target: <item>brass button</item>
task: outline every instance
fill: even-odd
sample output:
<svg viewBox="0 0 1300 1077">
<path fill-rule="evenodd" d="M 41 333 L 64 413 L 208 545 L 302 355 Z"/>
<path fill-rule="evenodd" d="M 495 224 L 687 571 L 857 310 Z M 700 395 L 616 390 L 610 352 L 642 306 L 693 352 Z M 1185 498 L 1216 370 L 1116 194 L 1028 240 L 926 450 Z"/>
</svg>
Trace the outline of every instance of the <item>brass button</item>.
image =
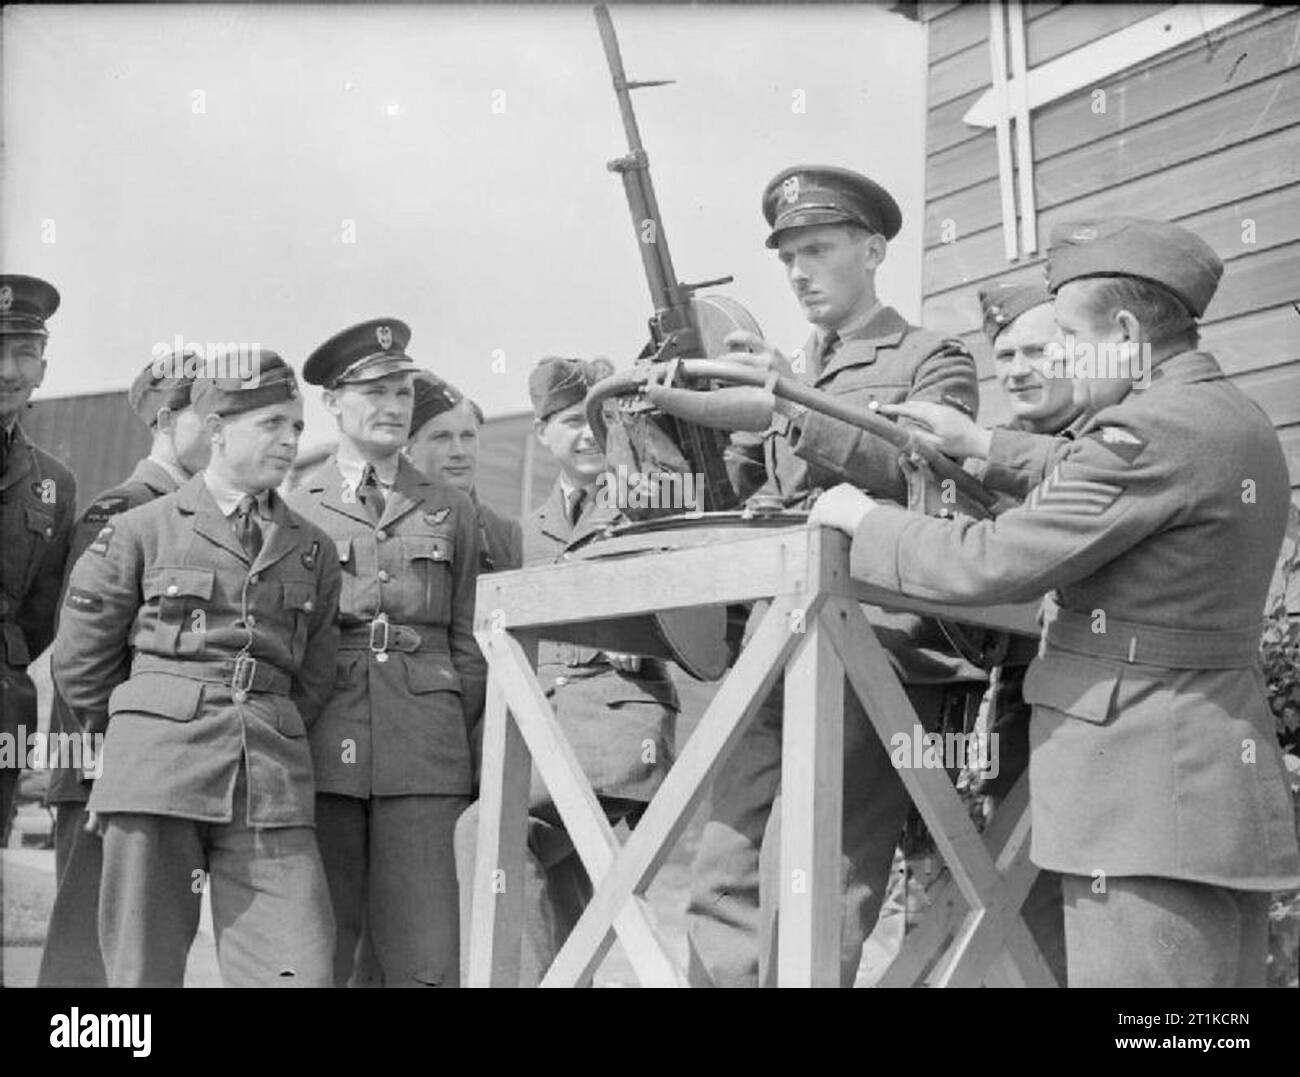
<svg viewBox="0 0 1300 1077">
<path fill-rule="evenodd" d="M 379 581 L 386 583 L 391 581 L 391 577 L 387 570 L 379 569 L 378 576 Z"/>
<path fill-rule="evenodd" d="M 179 587 L 174 584 L 167 586 L 166 593 L 170 596 L 176 596 L 179 592 Z"/>
<path fill-rule="evenodd" d="M 246 619 L 247 626 L 251 628 L 256 626 L 255 616 L 250 613 Z"/>
<path fill-rule="evenodd" d="M 314 608 L 314 604 L 312 600 L 307 600 L 303 605 L 303 609 L 307 612 L 311 612 Z"/>
<path fill-rule="evenodd" d="M 564 676 L 557 676 L 554 683 L 556 687 L 561 687 L 567 684 L 567 678 Z"/>
<path fill-rule="evenodd" d="M 388 652 L 379 652 L 375 654 L 376 661 L 383 663 L 387 662 L 389 657 Z"/>
<path fill-rule="evenodd" d="M 252 573 L 249 577 L 249 584 L 256 584 L 260 582 L 260 574 L 256 573 Z"/>
<path fill-rule="evenodd" d="M 236 702 L 242 703 L 246 701 L 247 697 L 247 692 L 243 690 L 237 690 L 233 693 L 233 697 Z"/>
<path fill-rule="evenodd" d="M 387 531 L 383 529 L 379 529 L 376 533 L 377 540 L 382 541 L 386 540 L 388 536 Z"/>
</svg>

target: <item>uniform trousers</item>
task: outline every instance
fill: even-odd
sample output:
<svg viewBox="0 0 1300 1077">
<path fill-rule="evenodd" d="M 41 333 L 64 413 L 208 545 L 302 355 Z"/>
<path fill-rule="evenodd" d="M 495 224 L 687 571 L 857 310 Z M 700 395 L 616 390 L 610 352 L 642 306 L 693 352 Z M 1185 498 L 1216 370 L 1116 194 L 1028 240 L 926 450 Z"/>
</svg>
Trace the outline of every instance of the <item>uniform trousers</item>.
<svg viewBox="0 0 1300 1077">
<path fill-rule="evenodd" d="M 691 983 L 697 986 L 750 987 L 775 985 L 780 888 L 780 789 L 783 695 L 780 680 L 714 780 L 710 811 L 692 867 L 688 920 Z M 845 684 L 842 856 L 841 867 L 841 985 L 852 986 L 860 963 L 862 945 L 876 924 L 910 799 L 885 748 L 846 679 Z M 947 686 L 903 686 L 921 722 L 929 727 L 943 707 Z"/>
<path fill-rule="evenodd" d="M 157 814 L 113 813 L 104 815 L 103 859 L 99 911 L 99 931 L 107 981 L 110 987 L 182 987 L 186 960 L 197 929 L 205 880 L 210 889 L 214 932 L 222 980 L 226 986 L 324 987 L 331 983 L 334 929 L 325 877 L 311 826 L 253 827 L 246 822 L 246 767 L 241 761 L 234 791 L 234 819 L 228 823 L 211 823 Z"/>
<path fill-rule="evenodd" d="M 494 968 L 506 984 L 524 987 L 537 986 L 584 911 L 593 893 L 593 885 L 552 802 L 545 796 L 535 796 L 529 810 L 524 864 L 522 945 L 520 954 L 494 954 Z M 466 975 L 469 949 L 468 940 L 478 834 L 479 806 L 477 801 L 462 816 L 456 828 L 456 865 L 460 883 L 462 934 L 462 975 Z M 625 820 L 633 824 L 646 807 L 644 801 L 599 795 L 598 800 L 611 827 Z"/>
<path fill-rule="evenodd" d="M 37 982 L 39 987 L 102 987 L 107 986 L 98 933 L 98 910 L 103 858 L 103 841 L 100 834 L 85 831 L 87 814 L 85 802 L 68 801 L 56 804 L 55 840 L 56 890 Z"/>
<path fill-rule="evenodd" d="M 1062 876 L 1069 987 L 1264 987 L 1266 975 L 1269 894 L 1161 877 L 1094 877 L 1068 874 Z"/>
<path fill-rule="evenodd" d="M 471 801 L 466 796 L 412 795 L 359 798 L 321 792 L 316 799 L 317 835 L 337 924 L 333 978 L 335 986 L 347 986 L 356 968 L 358 945 L 368 926 L 370 955 L 385 987 L 459 986 L 459 919 L 453 836 L 457 819 Z"/>
</svg>

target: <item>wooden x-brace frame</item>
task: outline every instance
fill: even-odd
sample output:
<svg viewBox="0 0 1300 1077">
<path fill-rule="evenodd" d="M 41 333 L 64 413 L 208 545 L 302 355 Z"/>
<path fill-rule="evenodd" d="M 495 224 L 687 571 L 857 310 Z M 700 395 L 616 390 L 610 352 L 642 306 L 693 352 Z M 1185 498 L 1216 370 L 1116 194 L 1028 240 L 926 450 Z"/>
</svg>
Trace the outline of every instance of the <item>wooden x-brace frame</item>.
<svg viewBox="0 0 1300 1077">
<path fill-rule="evenodd" d="M 858 603 L 865 602 L 1023 632 L 1034 632 L 1033 614 L 1022 606 L 959 610 L 864 587 L 848 576 L 848 538 L 831 530 L 798 528 L 742 533 L 735 540 L 624 558 L 593 559 L 483 576 L 479 582 L 475 632 L 489 665 L 477 855 L 473 885 L 467 984 L 471 986 L 506 985 L 498 956 L 519 952 L 523 912 L 522 888 L 530 769 L 535 763 L 595 888 L 593 897 L 542 981 L 543 987 L 587 984 L 617 935 L 640 981 L 646 986 L 687 986 L 686 977 L 653 924 L 643 894 L 692 816 L 698 802 L 777 680 L 784 672 L 780 916 L 778 982 L 785 986 L 839 984 L 844 674 L 886 746 L 897 732 L 911 738 L 918 719 Z M 531 668 L 536 641 L 554 634 L 600 647 L 601 621 L 669 609 L 764 600 L 772 602 L 628 840 L 618 842 Z M 944 769 L 904 768 L 899 772 L 950 870 L 927 919 L 910 934 L 885 981 L 950 985 L 1052 983 L 1051 977 L 1018 912 L 1036 872 L 1026 858 L 1028 832 L 1026 783 L 1022 780 L 983 837 L 976 830 Z"/>
</svg>

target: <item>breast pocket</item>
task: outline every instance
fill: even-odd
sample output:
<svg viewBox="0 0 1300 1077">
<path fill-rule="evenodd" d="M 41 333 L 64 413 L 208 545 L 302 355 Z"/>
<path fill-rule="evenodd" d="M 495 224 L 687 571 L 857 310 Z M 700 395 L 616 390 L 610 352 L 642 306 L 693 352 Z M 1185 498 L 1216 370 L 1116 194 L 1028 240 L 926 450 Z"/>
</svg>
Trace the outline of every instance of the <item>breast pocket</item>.
<svg viewBox="0 0 1300 1077">
<path fill-rule="evenodd" d="M 202 652 L 206 641 L 207 619 L 213 594 L 215 570 L 202 568 L 162 567 L 148 570 L 143 581 L 143 593 L 146 604 L 156 601 L 157 607 L 154 641 L 156 652 L 163 654 L 196 655 Z"/>
<path fill-rule="evenodd" d="M 402 536 L 403 552 L 421 592 L 419 620 L 426 623 L 448 623 L 451 615 L 451 597 L 454 577 L 453 570 L 456 549 L 454 540 L 448 536 L 438 535 Z"/>
</svg>

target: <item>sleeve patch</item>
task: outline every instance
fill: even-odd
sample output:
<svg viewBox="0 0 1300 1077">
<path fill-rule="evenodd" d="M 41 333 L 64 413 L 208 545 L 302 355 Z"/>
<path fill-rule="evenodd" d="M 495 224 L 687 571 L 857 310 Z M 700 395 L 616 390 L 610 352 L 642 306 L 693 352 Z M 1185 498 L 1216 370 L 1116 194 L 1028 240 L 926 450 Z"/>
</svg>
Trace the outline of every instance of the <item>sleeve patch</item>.
<svg viewBox="0 0 1300 1077">
<path fill-rule="evenodd" d="M 99 499 L 88 508 L 85 515 L 84 522 L 88 524 L 101 524 L 113 516 L 122 512 L 130 507 L 128 498 L 124 496 L 112 496 Z"/>
<path fill-rule="evenodd" d="M 102 596 L 91 592 L 76 588 L 70 588 L 67 595 L 65 604 L 73 609 L 85 612 L 100 612 L 103 608 L 103 601 Z"/>
<path fill-rule="evenodd" d="M 100 529 L 95 539 L 88 548 L 88 552 L 94 553 L 100 556 L 105 556 L 108 550 L 108 546 L 115 529 L 111 524 Z"/>
<path fill-rule="evenodd" d="M 1107 483 L 1078 479 L 1064 479 L 1058 464 L 1044 482 L 1034 488 L 1026 504 L 1029 511 L 1048 511 L 1076 515 L 1099 515 L 1112 505 L 1124 490 L 1122 486 Z"/>
<path fill-rule="evenodd" d="M 1099 443 L 1109 451 L 1131 465 L 1147 446 L 1147 441 L 1129 430 L 1116 426 L 1103 426 L 1087 435 Z"/>
</svg>

